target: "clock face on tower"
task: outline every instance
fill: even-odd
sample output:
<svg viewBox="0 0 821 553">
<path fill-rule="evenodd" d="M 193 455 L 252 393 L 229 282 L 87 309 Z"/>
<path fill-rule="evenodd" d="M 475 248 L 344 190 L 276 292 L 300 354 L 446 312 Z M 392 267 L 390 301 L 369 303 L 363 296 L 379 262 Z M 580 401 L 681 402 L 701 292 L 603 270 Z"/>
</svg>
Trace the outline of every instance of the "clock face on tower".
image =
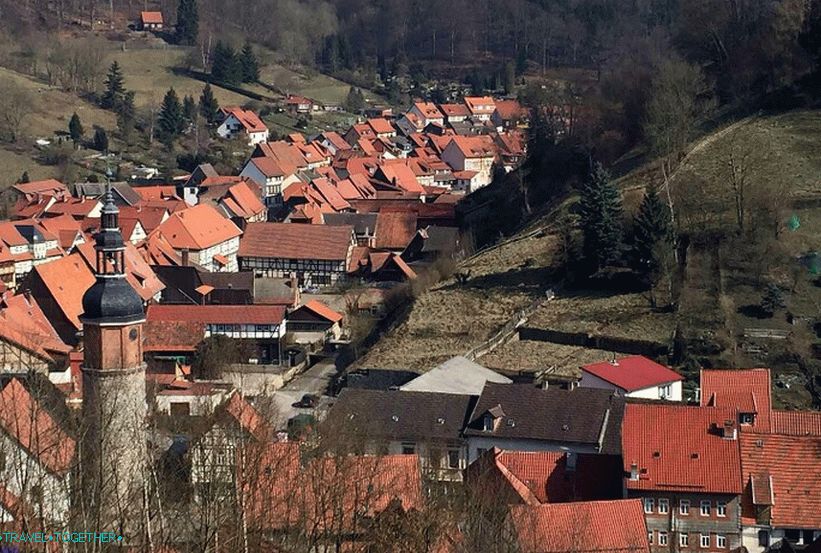
<svg viewBox="0 0 821 553">
<path fill-rule="evenodd" d="M 129 333 L 129 338 L 131 341 L 135 341 L 136 340 L 138 336 L 138 332 L 136 328 L 132 328 Z"/>
</svg>

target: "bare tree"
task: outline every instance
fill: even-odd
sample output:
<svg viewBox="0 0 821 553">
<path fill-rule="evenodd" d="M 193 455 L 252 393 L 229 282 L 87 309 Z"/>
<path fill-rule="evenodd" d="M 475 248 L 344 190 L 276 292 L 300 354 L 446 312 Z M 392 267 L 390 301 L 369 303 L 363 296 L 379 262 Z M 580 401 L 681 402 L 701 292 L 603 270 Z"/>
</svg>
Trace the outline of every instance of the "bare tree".
<svg viewBox="0 0 821 553">
<path fill-rule="evenodd" d="M 0 128 L 11 142 L 16 142 L 20 139 L 22 122 L 28 116 L 32 109 L 33 96 L 24 88 L 11 80 L 4 80 L 0 85 Z"/>
</svg>

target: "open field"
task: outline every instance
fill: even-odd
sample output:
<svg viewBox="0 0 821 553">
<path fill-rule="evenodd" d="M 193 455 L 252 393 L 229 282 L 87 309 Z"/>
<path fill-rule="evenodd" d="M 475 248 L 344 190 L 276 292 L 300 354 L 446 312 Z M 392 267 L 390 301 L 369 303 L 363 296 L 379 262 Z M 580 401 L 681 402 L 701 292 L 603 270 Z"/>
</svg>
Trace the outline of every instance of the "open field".
<svg viewBox="0 0 821 553">
<path fill-rule="evenodd" d="M 349 84 L 326 75 L 310 70 L 297 71 L 276 63 L 271 63 L 262 68 L 260 78 L 262 82 L 270 84 L 286 93 L 304 96 L 323 103 L 336 104 L 342 104 L 346 98 L 350 88 Z M 363 91 L 367 99 L 378 101 L 385 101 L 369 91 Z"/>
<path fill-rule="evenodd" d="M 540 341 L 522 340 L 512 340 L 476 360 L 478 363 L 492 369 L 508 371 L 519 371 L 523 373 L 534 373 L 546 370 L 552 375 L 580 376 L 580 366 L 587 364 L 610 359 L 613 353 L 607 351 Z"/>
<path fill-rule="evenodd" d="M 0 172 L 0 191 L 4 190 L 15 183 L 20 177 L 24 171 L 28 171 L 31 180 L 37 180 L 55 177 L 55 168 L 38 164 L 29 157 L 25 155 L 20 154 L 4 149 L 0 149 L 0 168 L 2 168 L 2 172 Z"/>
</svg>

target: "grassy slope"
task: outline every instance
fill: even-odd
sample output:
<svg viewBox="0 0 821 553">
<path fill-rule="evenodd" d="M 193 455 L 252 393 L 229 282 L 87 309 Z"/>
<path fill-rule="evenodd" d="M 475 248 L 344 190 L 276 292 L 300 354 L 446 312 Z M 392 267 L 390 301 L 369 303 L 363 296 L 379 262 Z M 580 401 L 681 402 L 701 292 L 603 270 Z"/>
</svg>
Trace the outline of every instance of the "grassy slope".
<svg viewBox="0 0 821 553">
<path fill-rule="evenodd" d="M 412 307 L 409 318 L 377 344 L 358 365 L 427 369 L 448 356 L 462 353 L 495 331 L 542 287 L 532 285 L 531 276 L 549 271 L 552 235 L 531 238 L 492 250 L 465 264 L 477 275 L 467 287 L 456 287 L 449 281 L 422 295 Z M 672 180 L 678 194 L 708 194 L 712 210 L 727 223 L 732 220 L 732 202 L 724 172 L 726 154 L 733 141 L 750 146 L 756 160 L 751 179 L 753 186 L 783 185 L 790 200 L 821 197 L 821 111 L 800 111 L 755 119 L 733 128 L 736 134 L 721 131 L 701 141 Z M 685 325 L 694 325 L 714 333 L 718 324 L 727 324 L 727 332 L 739 341 L 743 329 L 755 326 L 789 328 L 783 316 L 770 319 L 749 319 L 737 307 L 759 300 L 761 292 L 741 277 L 736 268 L 717 265 L 717 258 L 695 252 L 687 271 L 702 280 L 692 282 L 683 299 L 695 312 L 666 315 L 651 312 L 637 295 L 586 297 L 581 307 L 576 299 L 562 297 L 540 309 L 530 321 L 563 330 L 601 331 L 613 335 L 640 335 L 661 339 L 661 334 L 669 336 L 677 319 Z M 589 361 L 590 350 L 511 343 L 486 356 L 489 365 L 513 368 L 533 368 L 557 364 L 571 366 L 578 361 Z M 821 248 L 821 208 L 799 209 L 786 208 L 784 218 L 795 212 L 802 218 L 802 227 L 796 232 L 784 231 L 779 239 L 784 250 L 793 255 Z M 644 186 L 659 176 L 651 164 L 640 168 L 618 181 L 630 211 L 638 206 Z M 811 277 L 805 274 L 788 304 L 795 311 L 810 315 L 821 302 L 821 289 L 811 284 Z M 760 358 L 738 355 L 726 358 L 727 366 L 771 365 L 784 374 L 785 381 L 797 382 L 793 367 L 781 366 L 774 356 Z M 807 405 L 808 397 L 802 386 L 793 384 L 791 391 L 776 389 L 776 401 L 782 405 Z M 690 191 L 696 174 L 706 183 L 701 192 Z M 708 309 L 722 311 L 719 317 L 697 311 Z M 629 317 L 617 307 L 629 302 Z M 578 308 L 587 314 L 587 318 L 572 316 Z M 536 224 L 552 224 L 550 216 Z M 603 321 L 596 313 L 611 313 Z M 544 354 L 556 359 L 533 359 Z M 777 349 L 771 345 L 768 351 L 775 354 Z"/>
<path fill-rule="evenodd" d="M 345 101 L 351 85 L 324 74 L 313 72 L 299 72 L 275 63 L 271 63 L 262 69 L 261 76 L 262 81 L 273 85 L 287 93 L 305 96 L 321 102 L 339 104 Z M 385 100 L 365 90 L 366 98 L 377 101 Z"/>
</svg>

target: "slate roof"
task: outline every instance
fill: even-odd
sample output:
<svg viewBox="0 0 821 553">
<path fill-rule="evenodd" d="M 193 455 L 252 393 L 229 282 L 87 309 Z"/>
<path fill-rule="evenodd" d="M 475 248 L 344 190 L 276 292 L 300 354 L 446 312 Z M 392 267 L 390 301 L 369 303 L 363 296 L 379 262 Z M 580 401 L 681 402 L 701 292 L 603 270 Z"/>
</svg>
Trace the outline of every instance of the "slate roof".
<svg viewBox="0 0 821 553">
<path fill-rule="evenodd" d="M 601 453 L 618 454 L 621 450 L 621 423 L 624 411 L 624 399 L 613 395 L 611 391 L 588 388 L 578 388 L 572 391 L 553 388 L 544 390 L 528 384 L 502 384 L 487 382 L 471 415 L 469 427 L 465 430 L 465 435 L 510 439 L 537 440 L 597 446 L 601 440 Z M 482 420 L 487 412 L 501 407 L 501 419 L 492 433 L 482 430 Z"/>
<path fill-rule="evenodd" d="M 323 220 L 325 225 L 334 226 L 353 226 L 354 230 L 357 235 L 363 235 L 368 234 L 373 235 L 376 229 L 377 217 L 377 213 L 331 213 L 327 214 L 323 214 Z"/>
<path fill-rule="evenodd" d="M 641 355 L 634 355 L 618 359 L 615 363 L 607 361 L 582 366 L 582 370 L 616 386 L 629 393 L 634 391 L 682 380 L 684 378 L 674 371 Z"/>
<path fill-rule="evenodd" d="M 350 429 L 357 435 L 386 439 L 431 440 L 459 440 L 472 402 L 471 396 L 438 393 L 370 390 L 345 388 L 341 393 L 329 416 L 338 421 L 344 421 L 346 427 Z"/>
</svg>

